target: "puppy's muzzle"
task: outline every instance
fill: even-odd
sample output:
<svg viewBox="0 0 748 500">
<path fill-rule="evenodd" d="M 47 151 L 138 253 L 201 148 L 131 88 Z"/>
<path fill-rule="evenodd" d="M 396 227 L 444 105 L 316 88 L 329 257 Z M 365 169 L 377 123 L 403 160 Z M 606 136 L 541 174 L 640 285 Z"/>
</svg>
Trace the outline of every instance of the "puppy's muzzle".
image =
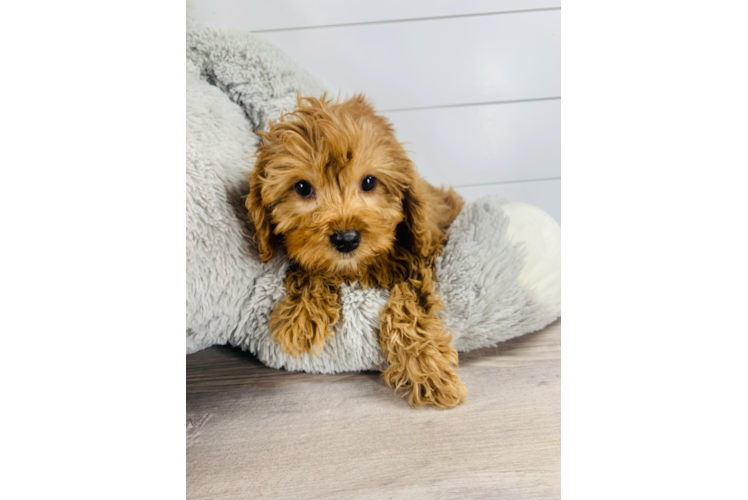
<svg viewBox="0 0 748 500">
<path fill-rule="evenodd" d="M 348 229 L 341 232 L 337 232 L 331 235 L 330 238 L 331 243 L 336 250 L 343 253 L 348 253 L 356 249 L 359 245 L 361 238 L 359 231 Z"/>
</svg>

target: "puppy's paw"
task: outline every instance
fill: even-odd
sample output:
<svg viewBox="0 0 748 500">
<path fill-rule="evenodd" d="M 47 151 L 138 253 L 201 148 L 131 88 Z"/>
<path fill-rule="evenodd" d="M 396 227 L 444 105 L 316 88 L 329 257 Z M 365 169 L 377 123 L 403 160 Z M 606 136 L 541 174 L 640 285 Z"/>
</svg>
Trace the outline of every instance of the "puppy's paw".
<svg viewBox="0 0 748 500">
<path fill-rule="evenodd" d="M 466 400 L 467 390 L 454 369 L 429 377 L 423 382 L 414 383 L 411 391 L 410 402 L 412 407 L 414 403 L 422 405 L 426 404 L 442 408 L 451 408 Z"/>
<path fill-rule="evenodd" d="M 330 327 L 338 321 L 340 307 L 337 303 L 325 305 L 328 307 L 318 307 L 314 304 L 304 301 L 296 301 L 286 296 L 276 307 L 271 316 L 269 324 L 273 341 L 280 345 L 285 352 L 297 358 L 306 353 L 319 354 L 327 338 L 334 334 Z"/>
<path fill-rule="evenodd" d="M 413 357 L 402 358 L 402 363 L 391 363 L 382 374 L 385 382 L 397 392 L 401 390 L 408 396 L 411 407 L 418 405 L 430 405 L 442 408 L 451 408 L 464 401 L 467 395 L 467 390 L 456 373 L 457 353 L 452 347 L 447 353 L 436 350 L 428 349 Z"/>
</svg>

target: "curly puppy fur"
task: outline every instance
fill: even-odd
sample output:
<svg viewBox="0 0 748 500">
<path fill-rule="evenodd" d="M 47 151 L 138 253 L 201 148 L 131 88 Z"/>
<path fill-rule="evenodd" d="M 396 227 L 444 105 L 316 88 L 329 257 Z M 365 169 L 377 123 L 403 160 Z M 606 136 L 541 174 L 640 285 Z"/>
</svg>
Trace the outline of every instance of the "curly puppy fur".
<svg viewBox="0 0 748 500">
<path fill-rule="evenodd" d="M 389 364 L 382 376 L 390 387 L 409 396 L 410 405 L 454 406 L 465 400 L 467 392 L 456 372 L 459 357 L 437 314 L 443 304 L 436 293 L 433 274 L 436 259 L 445 244 L 445 232 L 465 203 L 453 189 L 437 189 L 421 178 L 394 134 L 392 126 L 360 94 L 343 102 L 320 98 L 298 98 L 298 108 L 261 132 L 255 167 L 250 176 L 250 191 L 245 204 L 256 230 L 255 239 L 262 262 L 268 262 L 282 244 L 292 262 L 285 281 L 287 295 L 276 307 L 269 320 L 272 337 L 288 354 L 319 353 L 340 315 L 339 284 L 359 280 L 364 286 L 387 287 L 391 296 L 380 314 L 380 343 Z M 339 251 L 333 244 L 330 236 L 353 230 L 361 239 L 353 251 Z"/>
</svg>

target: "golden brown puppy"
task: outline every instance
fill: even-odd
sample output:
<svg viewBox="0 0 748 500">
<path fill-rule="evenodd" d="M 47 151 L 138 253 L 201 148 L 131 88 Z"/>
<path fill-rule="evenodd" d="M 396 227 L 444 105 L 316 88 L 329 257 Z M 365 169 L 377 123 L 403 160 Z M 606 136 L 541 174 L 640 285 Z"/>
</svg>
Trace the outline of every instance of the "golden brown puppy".
<svg viewBox="0 0 748 500">
<path fill-rule="evenodd" d="M 361 94 L 343 102 L 298 97 L 298 109 L 260 133 L 263 141 L 257 150 L 257 160 L 250 178 L 250 191 L 245 204 L 256 229 L 255 240 L 263 263 L 271 259 L 280 245 L 284 246 L 292 262 L 284 283 L 288 294 L 276 307 L 269 321 L 273 339 L 288 353 L 297 356 L 305 352 L 318 352 L 332 332 L 330 327 L 338 321 L 341 307 L 337 293 L 341 282 L 359 281 L 365 286 L 388 287 L 391 296 L 380 314 L 380 343 L 389 364 L 382 376 L 390 387 L 408 392 L 411 406 L 427 404 L 449 408 L 463 401 L 467 391 L 457 375 L 458 355 L 437 314 L 442 304 L 434 289 L 434 263 L 444 244 L 446 230 L 462 208 L 463 200 L 452 190 L 437 189 L 420 178 L 388 121 L 376 113 Z"/>
</svg>

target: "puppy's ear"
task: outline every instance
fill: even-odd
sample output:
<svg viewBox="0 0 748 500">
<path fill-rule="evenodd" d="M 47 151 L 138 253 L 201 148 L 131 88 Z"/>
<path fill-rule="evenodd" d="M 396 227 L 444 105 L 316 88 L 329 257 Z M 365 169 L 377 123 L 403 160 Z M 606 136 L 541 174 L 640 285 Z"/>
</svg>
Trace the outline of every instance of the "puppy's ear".
<svg viewBox="0 0 748 500">
<path fill-rule="evenodd" d="M 403 208 L 405 215 L 405 224 L 408 232 L 407 243 L 412 252 L 423 257 L 427 257 L 435 252 L 439 242 L 437 238 L 438 234 L 434 231 L 433 222 L 429 216 L 426 198 L 426 188 L 425 183 L 413 169 L 410 182 L 403 198 Z"/>
<path fill-rule="evenodd" d="M 262 188 L 265 172 L 265 165 L 261 158 L 258 158 L 253 170 L 249 175 L 249 194 L 246 199 L 245 203 L 249 213 L 249 218 L 253 222 L 255 229 L 254 240 L 258 249 L 261 262 L 266 263 L 274 256 L 278 245 L 277 239 L 273 233 L 269 208 L 263 201 L 262 194 Z"/>
</svg>

